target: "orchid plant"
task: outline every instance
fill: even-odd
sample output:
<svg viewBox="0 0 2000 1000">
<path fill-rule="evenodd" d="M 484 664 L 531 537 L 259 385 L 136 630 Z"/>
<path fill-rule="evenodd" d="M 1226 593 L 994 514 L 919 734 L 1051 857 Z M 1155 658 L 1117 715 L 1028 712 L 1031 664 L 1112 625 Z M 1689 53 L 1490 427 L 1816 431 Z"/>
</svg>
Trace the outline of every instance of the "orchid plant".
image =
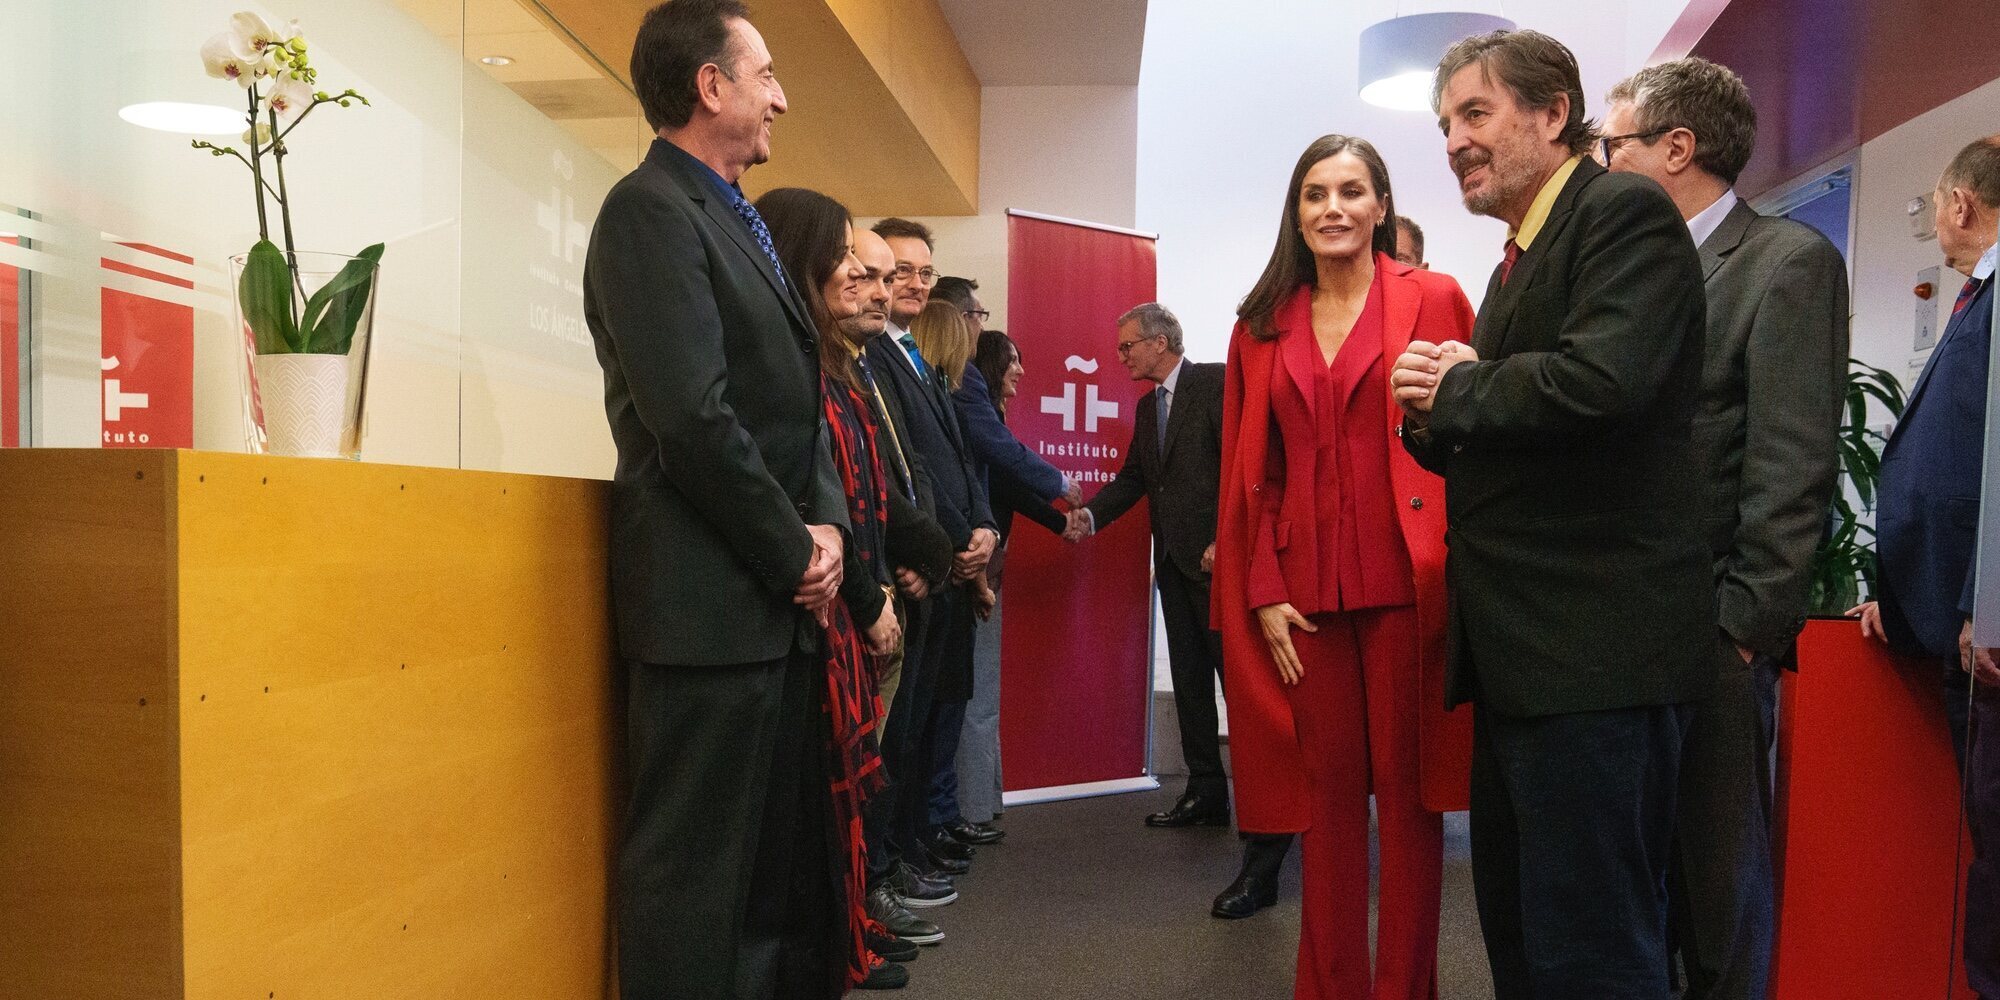
<svg viewBox="0 0 2000 1000">
<path fill-rule="evenodd" d="M 379 242 L 363 250 L 332 280 L 308 295 L 298 276 L 290 197 L 285 175 L 288 136 L 321 105 L 370 104 L 366 98 L 350 88 L 336 95 L 314 90 L 318 72 L 309 62 L 308 44 L 295 19 L 280 32 L 254 12 L 234 13 L 228 30 L 214 35 L 202 46 L 201 55 L 209 76 L 230 81 L 244 89 L 247 127 L 241 138 L 249 153 L 197 139 L 192 145 L 217 157 L 235 157 L 251 171 L 260 239 L 249 252 L 237 294 L 258 354 L 347 354 L 366 304 L 384 248 Z M 267 199 L 276 205 L 283 250 L 273 243 Z"/>
</svg>

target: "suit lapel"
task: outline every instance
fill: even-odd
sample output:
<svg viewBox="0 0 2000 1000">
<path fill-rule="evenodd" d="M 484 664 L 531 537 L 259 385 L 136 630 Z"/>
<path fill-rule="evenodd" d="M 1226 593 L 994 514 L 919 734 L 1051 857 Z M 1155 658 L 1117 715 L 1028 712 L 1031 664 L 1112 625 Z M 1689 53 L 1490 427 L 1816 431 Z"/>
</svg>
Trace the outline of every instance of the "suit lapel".
<svg viewBox="0 0 2000 1000">
<path fill-rule="evenodd" d="M 1742 242 L 1752 221 L 1758 217 L 1756 212 L 1740 199 L 1718 226 L 1698 248 L 1703 268 L 1705 281 L 1712 278 L 1724 261 Z"/>
<path fill-rule="evenodd" d="M 1189 405 L 1185 391 L 1198 376 L 1194 363 L 1183 362 L 1182 371 L 1175 390 L 1172 394 L 1173 400 L 1168 417 L 1165 436 L 1165 442 L 1160 455 L 1160 466 L 1164 468 L 1166 456 L 1171 453 L 1177 438 L 1190 418 L 1185 415 Z"/>
<path fill-rule="evenodd" d="M 676 149 L 662 149 L 672 144 L 660 138 L 648 153 L 648 160 L 675 177 L 685 195 L 702 207 L 704 213 L 736 246 L 776 293 L 803 340 L 810 342 L 816 339 L 815 328 L 798 290 L 780 280 L 776 267 L 755 241 L 744 221 L 710 179 L 694 172 L 685 161 L 686 154 Z"/>
<path fill-rule="evenodd" d="M 1276 344 L 1279 360 L 1289 374 L 1293 386 L 1303 399 L 1308 413 L 1316 415 L 1318 394 L 1313 391 L 1318 373 L 1315 366 L 1324 366 L 1325 362 L 1319 351 L 1312 325 L 1312 287 L 1302 285 L 1276 317 Z"/>
<path fill-rule="evenodd" d="M 1964 311 L 1952 317 L 1935 345 L 1907 399 L 1902 417 L 1892 430 L 1892 440 L 1907 422 L 1909 415 L 1915 411 L 1931 379 L 1939 358 L 1943 355 L 1945 347 L 1969 324 L 1977 318 L 1982 320 L 1990 309 L 1988 298 L 1992 293 L 1993 277 L 1986 278 L 1986 286 L 1975 295 Z"/>
<path fill-rule="evenodd" d="M 1509 273 L 1504 288 L 1513 293 L 1502 295 L 1494 310 L 1494 322 L 1490 330 L 1491 344 L 1476 346 L 1482 358 L 1492 358 L 1504 355 L 1512 317 L 1520 299 L 1534 283 L 1541 265 L 1549 258 L 1572 216 L 1578 194 L 1589 182 L 1605 172 L 1604 168 L 1586 157 L 1577 165 L 1552 206 L 1549 215 L 1531 246 L 1524 250 Z"/>
</svg>

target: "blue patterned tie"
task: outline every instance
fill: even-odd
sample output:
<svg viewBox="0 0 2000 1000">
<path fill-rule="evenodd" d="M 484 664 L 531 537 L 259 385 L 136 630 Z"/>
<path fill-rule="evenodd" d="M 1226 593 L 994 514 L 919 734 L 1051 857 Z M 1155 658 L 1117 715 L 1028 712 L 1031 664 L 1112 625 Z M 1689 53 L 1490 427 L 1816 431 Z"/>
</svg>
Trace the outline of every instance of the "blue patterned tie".
<svg viewBox="0 0 2000 1000">
<path fill-rule="evenodd" d="M 765 223 L 750 201 L 739 195 L 735 200 L 734 208 L 750 230 L 758 245 L 772 264 L 781 284 L 788 287 L 787 281 L 770 233 Z"/>
<path fill-rule="evenodd" d="M 911 333 L 903 333 L 899 340 L 919 374 L 928 382 L 931 378 L 930 368 L 923 358 L 919 348 Z"/>
</svg>

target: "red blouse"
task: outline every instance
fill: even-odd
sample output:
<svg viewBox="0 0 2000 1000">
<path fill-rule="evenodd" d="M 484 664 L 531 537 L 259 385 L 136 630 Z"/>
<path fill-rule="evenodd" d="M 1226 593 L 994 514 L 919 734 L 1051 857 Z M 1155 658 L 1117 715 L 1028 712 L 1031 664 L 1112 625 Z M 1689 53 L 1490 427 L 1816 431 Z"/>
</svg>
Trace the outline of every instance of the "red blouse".
<svg viewBox="0 0 2000 1000">
<path fill-rule="evenodd" d="M 1330 365 L 1325 362 L 1310 322 L 1309 298 L 1303 321 L 1286 324 L 1277 344 L 1283 363 L 1272 367 L 1270 395 L 1275 434 L 1271 436 L 1258 526 L 1249 574 L 1252 608 L 1288 601 L 1302 614 L 1412 605 L 1417 601 L 1412 566 L 1398 519 L 1383 420 L 1388 403 L 1387 360 L 1383 354 L 1382 278 L 1379 270 L 1361 313 Z M 1287 477 L 1310 476 L 1313 511 L 1288 509 L 1284 501 Z M 1294 531 L 1294 521 L 1301 516 L 1313 516 L 1317 531 Z M 1291 552 L 1300 538 L 1317 541 L 1317 553 Z"/>
</svg>

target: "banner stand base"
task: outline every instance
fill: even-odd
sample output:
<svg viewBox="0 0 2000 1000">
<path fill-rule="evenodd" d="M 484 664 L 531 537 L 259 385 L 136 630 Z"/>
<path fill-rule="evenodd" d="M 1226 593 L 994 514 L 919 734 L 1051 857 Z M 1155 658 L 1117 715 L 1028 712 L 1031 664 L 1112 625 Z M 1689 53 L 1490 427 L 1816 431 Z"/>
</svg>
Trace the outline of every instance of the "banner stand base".
<svg viewBox="0 0 2000 1000">
<path fill-rule="evenodd" d="M 1008 807 L 1124 793 L 1157 790 L 1160 786 L 1159 779 L 1150 775 L 1042 788 L 1008 791 L 1003 794 L 1003 806 Z"/>
</svg>

